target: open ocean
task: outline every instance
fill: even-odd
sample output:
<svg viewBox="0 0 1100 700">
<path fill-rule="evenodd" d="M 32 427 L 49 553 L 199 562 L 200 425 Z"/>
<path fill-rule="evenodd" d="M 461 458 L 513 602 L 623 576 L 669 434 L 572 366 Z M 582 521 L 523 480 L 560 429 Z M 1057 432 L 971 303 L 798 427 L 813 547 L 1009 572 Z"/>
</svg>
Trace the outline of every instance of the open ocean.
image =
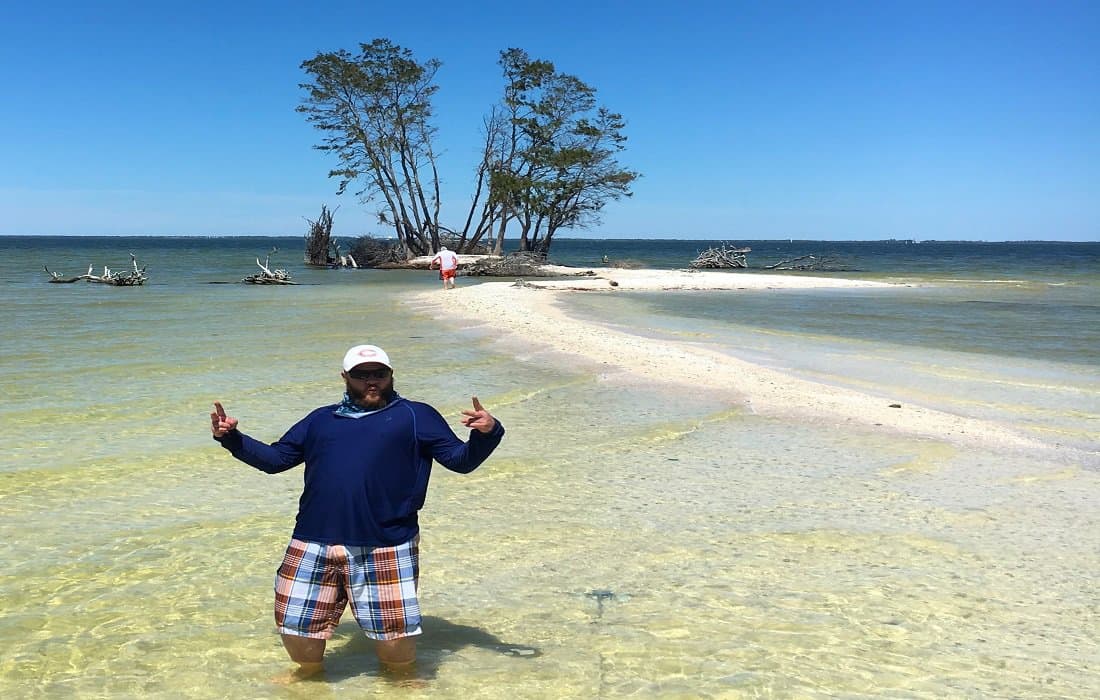
<svg viewBox="0 0 1100 700">
<path fill-rule="evenodd" d="M 0 697 L 390 697 L 796 697 L 803 698 L 1100 697 L 1100 612 L 1095 595 L 1100 555 L 1100 243 L 1018 243 L 729 241 L 750 248 L 748 276 L 783 258 L 835 255 L 843 271 L 810 274 L 894 282 L 894 289 L 573 294 L 562 300 L 569 312 L 599 326 L 669 342 L 700 345 L 800 377 L 1002 424 L 1052 445 L 1046 457 L 973 449 L 810 421 L 801 425 L 739 413 L 737 401 L 713 391 L 655 386 L 495 334 L 491 323 L 469 328 L 415 307 L 408 296 L 439 289 L 435 272 L 313 269 L 302 265 L 302 238 L 0 237 L 0 384 L 5 400 L 0 409 L 0 537 L 8 543 L 0 585 Z M 436 405 L 454 426 L 473 393 L 509 428 L 503 445 L 481 469 L 464 477 L 437 468 L 423 512 L 422 604 L 426 615 L 417 682 L 396 684 L 383 676 L 348 617 L 331 643 L 325 680 L 282 689 L 268 681 L 289 667 L 271 620 L 271 582 L 293 524 L 302 471 L 270 477 L 234 461 L 209 439 L 208 414 L 215 398 L 255 437 L 272 441 L 311 408 L 340 399 L 339 357 L 359 341 L 380 344 L 394 357 L 400 393 Z M 663 269 L 683 268 L 714 241 L 560 239 L 550 258 L 561 265 L 598 266 L 603 257 Z M 127 269 L 132 251 L 151 279 L 141 288 L 49 283 L 43 265 L 68 277 L 95 268 Z M 275 247 L 271 265 L 289 270 L 299 287 L 236 285 Z M 459 277 L 459 286 L 495 280 Z"/>
</svg>

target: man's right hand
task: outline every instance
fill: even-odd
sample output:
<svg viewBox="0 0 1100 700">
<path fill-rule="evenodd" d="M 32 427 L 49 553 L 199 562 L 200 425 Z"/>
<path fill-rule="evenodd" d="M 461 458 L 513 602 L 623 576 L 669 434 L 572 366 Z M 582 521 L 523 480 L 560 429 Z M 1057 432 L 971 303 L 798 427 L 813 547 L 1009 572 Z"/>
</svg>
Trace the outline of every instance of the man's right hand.
<svg viewBox="0 0 1100 700">
<path fill-rule="evenodd" d="M 212 426 L 211 427 L 213 436 L 219 438 L 236 428 L 238 424 L 238 419 L 227 416 L 222 405 L 218 402 L 214 402 L 214 411 L 210 414 Z"/>
</svg>

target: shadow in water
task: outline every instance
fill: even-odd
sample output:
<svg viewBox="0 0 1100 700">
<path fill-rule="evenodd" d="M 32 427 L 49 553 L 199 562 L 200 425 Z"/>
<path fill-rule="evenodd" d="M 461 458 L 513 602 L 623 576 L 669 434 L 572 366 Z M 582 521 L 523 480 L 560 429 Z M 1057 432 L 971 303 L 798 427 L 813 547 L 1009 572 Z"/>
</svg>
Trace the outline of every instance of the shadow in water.
<svg viewBox="0 0 1100 700">
<path fill-rule="evenodd" d="M 542 655 L 541 650 L 531 646 L 506 642 L 480 628 L 453 623 L 440 617 L 424 616 L 422 620 L 422 634 L 417 637 L 417 661 L 413 670 L 405 677 L 386 671 L 377 660 L 373 648 L 373 641 L 365 637 L 353 622 L 341 624 L 330 642 L 325 657 L 325 673 L 316 680 L 333 682 L 359 676 L 374 677 L 402 685 L 429 681 L 435 678 L 440 667 L 457 651 L 470 646 L 521 659 L 537 658 Z"/>
</svg>

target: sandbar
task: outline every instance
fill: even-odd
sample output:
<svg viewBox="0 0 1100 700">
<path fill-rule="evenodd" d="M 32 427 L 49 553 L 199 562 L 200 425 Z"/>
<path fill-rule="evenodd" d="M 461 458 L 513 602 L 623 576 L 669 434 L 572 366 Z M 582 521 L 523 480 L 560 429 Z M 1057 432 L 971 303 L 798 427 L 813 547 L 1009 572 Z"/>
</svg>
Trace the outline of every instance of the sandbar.
<svg viewBox="0 0 1100 700">
<path fill-rule="evenodd" d="M 623 291 L 702 290 L 783 289 L 892 287 L 889 283 L 861 280 L 810 276 L 748 273 L 733 271 L 629 269 L 623 268 L 597 268 L 581 269 L 563 266 L 545 265 L 542 270 L 570 277 L 566 279 L 540 279 L 527 281 L 530 286 L 546 289 L 562 289 L 583 291 L 613 288 Z M 592 274 L 579 277 L 584 271 Z"/>
<path fill-rule="evenodd" d="M 741 290 L 840 288 L 888 288 L 896 285 L 870 281 L 806 276 L 653 270 L 601 269 L 597 276 L 562 279 L 532 279 L 464 285 L 452 290 L 419 293 L 414 300 L 419 309 L 435 307 L 445 316 L 490 327 L 500 334 L 509 334 L 529 346 L 533 344 L 652 380 L 727 392 L 733 401 L 754 414 L 805 421 L 847 430 L 893 431 L 905 435 L 993 449 L 1059 451 L 1063 449 L 1005 425 L 921 406 L 903 397 L 871 395 L 857 390 L 818 383 L 768 368 L 696 344 L 654 339 L 570 317 L 557 302 L 564 293 L 615 293 L 634 290 L 730 290 L 733 295 Z"/>
</svg>

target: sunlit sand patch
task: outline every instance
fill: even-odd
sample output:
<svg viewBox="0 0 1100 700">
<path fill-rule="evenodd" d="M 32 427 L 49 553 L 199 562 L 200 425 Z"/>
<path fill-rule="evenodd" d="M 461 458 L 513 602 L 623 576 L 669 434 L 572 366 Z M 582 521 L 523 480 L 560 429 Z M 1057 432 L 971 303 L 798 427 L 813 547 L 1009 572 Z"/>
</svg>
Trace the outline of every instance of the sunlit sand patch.
<svg viewBox="0 0 1100 700">
<path fill-rule="evenodd" d="M 948 525 L 970 529 L 987 527 L 996 523 L 1009 516 L 1001 511 L 993 511 L 983 508 L 973 508 L 966 510 L 952 510 L 941 508 L 935 508 L 930 511 L 930 515 L 938 521 Z"/>
<path fill-rule="evenodd" d="M 1066 426 L 1038 425 L 1027 425 L 1023 427 L 1027 432 L 1039 435 L 1070 440 L 1077 439 L 1095 444 L 1096 436 L 1095 431 L 1084 428 L 1077 428 Z M 1093 450 L 1093 454 L 1100 454 L 1100 451 Z"/>
<path fill-rule="evenodd" d="M 559 390 L 568 389 L 592 383 L 593 379 L 584 375 L 576 378 L 543 385 L 537 387 L 511 391 L 501 394 L 496 394 L 490 397 L 481 396 L 482 403 L 496 412 L 502 408 L 519 405 L 536 398 Z M 445 416 L 456 417 L 469 407 L 464 401 L 460 407 L 455 408 L 441 405 L 436 408 Z"/>
<path fill-rule="evenodd" d="M 639 442 L 643 444 L 653 444 L 676 440 L 693 433 L 703 426 L 714 423 L 719 423 L 746 415 L 746 409 L 740 405 L 732 408 L 708 415 L 698 420 L 689 423 L 667 424 L 657 430 L 653 430 L 639 438 Z"/>
<path fill-rule="evenodd" d="M 1066 468 L 1058 471 L 1027 475 L 1018 476 L 1008 479 L 1006 483 L 1022 484 L 1051 481 L 1059 481 L 1077 478 L 1081 472 L 1079 468 Z"/>
<path fill-rule="evenodd" d="M 940 469 L 959 453 L 958 448 L 948 443 L 926 441 L 919 443 L 918 452 L 908 458 L 895 463 L 879 472 L 884 476 L 896 476 L 915 473 L 922 474 L 930 473 Z"/>
</svg>

